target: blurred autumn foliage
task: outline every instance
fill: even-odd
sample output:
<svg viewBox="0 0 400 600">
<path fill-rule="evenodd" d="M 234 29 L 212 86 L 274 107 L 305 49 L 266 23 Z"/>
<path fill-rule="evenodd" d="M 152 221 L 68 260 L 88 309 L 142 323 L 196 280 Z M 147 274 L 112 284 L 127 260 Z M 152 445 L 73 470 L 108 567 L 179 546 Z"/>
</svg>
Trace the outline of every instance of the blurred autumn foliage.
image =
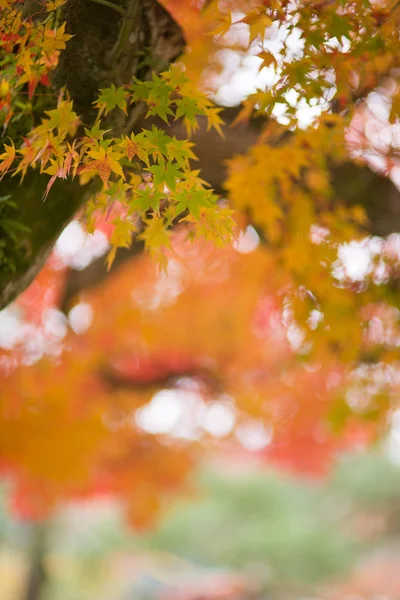
<svg viewBox="0 0 400 600">
<path fill-rule="evenodd" d="M 340 402 L 346 380 L 346 368 L 335 360 L 315 368 L 305 370 L 289 342 L 279 303 L 280 275 L 274 271 L 269 254 L 257 243 L 250 253 L 238 251 L 253 239 L 250 231 L 236 247 L 216 250 L 211 244 L 186 242 L 183 233 L 176 233 L 166 272 L 161 272 L 148 255 L 131 259 L 98 287 L 84 292 L 75 308 L 90 310 L 91 324 L 83 331 L 69 329 L 61 339 L 46 327 L 51 309 L 56 310 L 65 271 L 53 260 L 16 304 L 27 323 L 19 344 L 3 354 L 1 447 L 2 471 L 12 473 L 15 484 L 15 504 L 20 513 L 29 518 L 42 516 L 57 503 L 65 499 L 99 493 L 119 494 L 127 504 L 129 516 L 137 526 L 152 519 L 161 502 L 183 482 L 197 455 L 211 450 L 216 445 L 206 426 L 220 408 L 223 420 L 234 414 L 234 425 L 222 432 L 228 448 L 235 441 L 235 430 L 261 427 L 265 438 L 257 452 L 265 461 L 276 460 L 305 473 L 318 475 L 327 471 L 337 451 L 370 443 L 380 429 L 380 418 L 365 421 L 348 418 L 338 434 L 328 417 Z M 177 430 L 148 433 L 141 428 L 140 411 L 153 402 L 157 390 L 172 389 L 183 398 L 181 421 L 190 417 L 186 432 Z M 40 360 L 35 355 L 35 344 L 40 343 Z"/>
</svg>

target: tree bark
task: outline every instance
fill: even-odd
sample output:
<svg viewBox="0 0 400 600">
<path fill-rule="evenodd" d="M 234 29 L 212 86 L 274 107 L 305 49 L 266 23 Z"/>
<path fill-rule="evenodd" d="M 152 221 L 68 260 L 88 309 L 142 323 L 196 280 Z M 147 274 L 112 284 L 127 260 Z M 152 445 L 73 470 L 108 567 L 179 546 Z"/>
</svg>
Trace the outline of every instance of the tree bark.
<svg viewBox="0 0 400 600">
<path fill-rule="evenodd" d="M 149 52 L 154 71 L 166 66 L 182 52 L 185 42 L 181 29 L 164 8 L 155 0 L 113 0 L 116 5 L 128 11 L 131 5 L 136 7 L 130 33 L 126 39 L 119 40 L 124 17 L 117 11 L 89 0 L 68 0 L 63 8 L 62 18 L 66 23 L 66 32 L 73 36 L 62 54 L 52 82 L 57 89 L 66 86 L 74 102 L 75 109 L 81 116 L 85 125 L 90 126 L 95 118 L 93 103 L 96 99 L 100 88 L 114 84 L 118 86 L 131 81 L 133 75 L 142 79 L 148 78 L 150 68 L 140 69 L 139 64 L 143 57 L 142 52 Z M 9 258 L 12 270 L 6 265 L 0 265 L 0 309 L 5 307 L 28 286 L 42 267 L 60 233 L 88 198 L 88 189 L 80 187 L 77 182 L 56 181 L 46 201 L 42 200 L 49 176 L 42 176 L 36 171 L 31 170 L 20 186 L 16 178 L 8 177 L 2 181 L 1 196 L 10 195 L 18 210 L 7 207 L 0 217 L 16 221 L 30 232 L 21 230 L 16 247 Z M 131 113 L 126 118 L 120 110 L 120 116 L 107 124 L 116 135 L 136 124 Z M 118 44 L 118 60 L 112 63 L 108 59 Z"/>
</svg>

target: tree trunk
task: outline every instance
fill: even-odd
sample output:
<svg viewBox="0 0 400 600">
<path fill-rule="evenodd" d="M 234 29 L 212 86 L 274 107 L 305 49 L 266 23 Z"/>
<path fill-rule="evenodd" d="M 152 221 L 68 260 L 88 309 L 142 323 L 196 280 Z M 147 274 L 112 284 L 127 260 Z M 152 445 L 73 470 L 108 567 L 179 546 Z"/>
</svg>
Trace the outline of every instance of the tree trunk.
<svg viewBox="0 0 400 600">
<path fill-rule="evenodd" d="M 44 563 L 46 552 L 46 525 L 43 523 L 31 525 L 31 536 L 29 560 L 30 562 L 28 576 L 25 589 L 20 600 L 41 600 L 45 585 L 48 581 L 48 577 Z"/>
<path fill-rule="evenodd" d="M 185 42 L 181 29 L 164 8 L 155 0 L 113 0 L 116 5 L 128 11 L 131 6 L 135 6 L 134 19 L 130 26 L 131 34 L 121 41 L 120 34 L 125 22 L 119 12 L 90 0 L 68 0 L 63 8 L 62 18 L 66 23 L 66 32 L 73 36 L 61 54 L 59 64 L 53 75 L 53 83 L 56 89 L 66 86 L 74 103 L 74 108 L 80 116 L 85 126 L 91 126 L 96 115 L 93 106 L 100 88 L 109 86 L 113 83 L 118 86 L 131 81 L 134 75 L 144 81 L 151 72 L 164 68 L 182 52 Z M 1 196 L 10 195 L 18 209 L 8 207 L 0 216 L 18 223 L 20 230 L 17 247 L 8 249 L 9 264 L 0 264 L 0 309 L 6 306 L 29 285 L 42 267 L 60 233 L 88 198 L 87 189 L 79 186 L 77 181 L 56 181 L 44 203 L 43 197 L 49 177 L 31 169 L 20 186 L 17 178 L 6 177 L 1 185 Z M 133 111 L 125 117 L 121 110 L 123 120 L 111 121 L 106 125 L 117 135 L 134 127 L 136 119 Z M 151 69 L 138 68 L 144 51 L 150 54 Z M 110 57 L 118 45 L 118 59 L 110 62 Z"/>
</svg>

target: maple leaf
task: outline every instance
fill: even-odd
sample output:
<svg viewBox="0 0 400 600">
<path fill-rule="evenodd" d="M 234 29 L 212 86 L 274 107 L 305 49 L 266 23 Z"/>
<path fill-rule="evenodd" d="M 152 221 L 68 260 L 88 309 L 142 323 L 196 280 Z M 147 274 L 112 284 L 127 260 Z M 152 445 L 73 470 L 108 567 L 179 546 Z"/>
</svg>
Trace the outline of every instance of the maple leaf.
<svg viewBox="0 0 400 600">
<path fill-rule="evenodd" d="M 47 185 L 45 192 L 43 196 L 43 201 L 46 200 L 52 186 L 57 178 L 61 178 L 66 179 L 67 175 L 65 168 L 54 160 L 50 158 L 51 166 L 44 170 L 43 172 L 52 175 Z"/>
<path fill-rule="evenodd" d="M 127 104 L 128 92 L 122 87 L 116 88 L 115 84 L 111 84 L 109 88 L 100 89 L 101 93 L 97 101 L 94 103 L 95 107 L 99 108 L 99 115 L 106 114 L 106 115 L 112 110 L 118 107 L 127 115 Z"/>
<path fill-rule="evenodd" d="M 143 82 L 136 78 L 134 78 L 134 83 L 132 87 L 131 103 L 136 103 L 142 101 L 146 102 L 148 106 L 148 111 L 147 116 L 156 115 L 166 122 L 168 122 L 168 115 L 173 115 L 173 111 L 170 107 L 171 103 L 171 95 L 173 89 L 166 77 L 162 77 L 153 72 L 151 82 L 147 81 Z"/>
<path fill-rule="evenodd" d="M 57 10 L 63 6 L 65 4 L 66 0 L 49 0 L 45 5 L 45 10 L 48 12 L 56 11 Z"/>
<path fill-rule="evenodd" d="M 1 175 L 0 180 L 1 181 L 10 168 L 15 159 L 16 153 L 14 145 L 11 139 L 11 144 L 9 145 L 4 144 L 5 151 L 0 155 L 0 171 Z"/>
<path fill-rule="evenodd" d="M 166 154 L 167 158 L 171 161 L 175 161 L 183 168 L 188 168 L 190 160 L 196 160 L 196 156 L 192 150 L 194 144 L 188 140 L 179 140 L 173 137 L 170 142 L 167 143 L 166 148 Z"/>
<path fill-rule="evenodd" d="M 47 123 L 48 128 L 57 128 L 60 136 L 66 136 L 67 134 L 73 136 L 76 132 L 79 122 L 77 115 L 73 110 L 73 105 L 72 101 L 61 101 L 56 109 L 45 112 L 50 118 L 48 124 Z"/>
<path fill-rule="evenodd" d="M 125 136 L 121 143 L 121 147 L 125 150 L 127 157 L 131 160 L 136 156 L 142 161 L 149 165 L 149 158 L 148 145 L 145 136 L 140 137 L 140 133 L 137 137 L 133 132 L 130 136 L 131 137 Z"/>
<path fill-rule="evenodd" d="M 265 33 L 266 29 L 272 25 L 272 19 L 262 12 L 263 8 L 259 10 L 255 10 L 248 13 L 238 22 L 243 23 L 249 25 L 250 31 L 250 38 L 249 42 L 250 44 L 258 37 L 264 38 Z"/>
<path fill-rule="evenodd" d="M 232 216 L 234 214 L 231 209 L 219 207 L 220 206 L 207 206 L 199 208 L 199 218 L 191 213 L 180 220 L 196 224 L 194 232 L 196 238 L 202 237 L 207 240 L 211 241 L 219 246 L 223 246 L 230 242 L 236 226 Z"/>
<path fill-rule="evenodd" d="M 221 126 L 224 122 L 219 113 L 223 110 L 219 107 L 210 107 L 205 110 L 205 114 L 207 118 L 207 132 L 213 128 L 217 131 L 219 135 L 223 138 L 224 136 Z"/>
<path fill-rule="evenodd" d="M 77 141 L 75 139 L 72 144 L 72 145 L 67 142 L 67 151 L 64 162 L 64 167 L 66 175 L 69 175 L 71 170 L 73 164 L 73 177 L 75 177 L 78 167 L 80 159 L 80 156 L 76 149 L 75 150 Z"/>
<path fill-rule="evenodd" d="M 162 158 L 163 156 L 167 156 L 168 150 L 168 143 L 172 140 L 169 136 L 165 134 L 165 132 L 158 128 L 153 126 L 151 130 L 144 131 L 137 137 L 142 139 L 144 147 L 148 152 L 148 153 L 153 159 Z"/>
<path fill-rule="evenodd" d="M 189 136 L 199 127 L 197 118 L 200 113 L 197 100 L 196 98 L 184 97 L 183 98 L 176 100 L 176 118 L 182 118 L 186 129 Z"/>
<path fill-rule="evenodd" d="M 158 189 L 153 189 L 149 186 L 147 186 L 143 189 L 138 189 L 136 192 L 133 207 L 139 207 L 141 211 L 147 212 L 151 208 L 158 213 L 160 202 L 165 198 L 166 194 Z"/>
<path fill-rule="evenodd" d="M 87 156 L 94 160 L 79 168 L 79 174 L 81 174 L 92 171 L 96 171 L 102 180 L 104 185 L 107 186 L 111 171 L 124 178 L 124 174 L 119 161 L 122 155 L 120 152 L 109 148 L 108 150 L 101 146 L 96 149 L 93 149 L 88 152 Z"/>
<path fill-rule="evenodd" d="M 51 166 L 44 170 L 42 172 L 52 175 L 47 185 L 45 193 L 43 196 L 43 200 L 47 200 L 46 199 L 52 186 L 57 178 L 66 179 L 70 172 L 74 162 L 73 176 L 75 176 L 78 166 L 80 157 L 78 153 L 75 149 L 76 139 L 71 146 L 68 142 L 67 145 L 68 150 L 65 156 L 56 161 L 50 157 Z"/>
<path fill-rule="evenodd" d="M 152 253 L 158 254 L 162 248 L 169 247 L 171 243 L 171 233 L 166 229 L 164 219 L 159 216 L 155 215 L 145 221 L 145 229 L 137 238 L 144 241 L 146 248 Z"/>
<path fill-rule="evenodd" d="M 112 222 L 115 227 L 110 239 L 111 245 L 120 248 L 129 248 L 132 242 L 132 235 L 137 229 L 136 225 L 126 219 L 121 219 L 121 217 L 116 218 Z M 108 260 L 108 267 L 112 266 Z"/>
<path fill-rule="evenodd" d="M 257 55 L 262 61 L 260 65 L 259 70 L 260 70 L 266 67 L 270 67 L 272 65 L 276 66 L 277 65 L 277 61 L 273 53 L 265 50 L 260 51 Z"/>
<path fill-rule="evenodd" d="M 176 213 L 179 214 L 183 212 L 187 209 L 198 220 L 200 217 L 201 208 L 209 206 L 212 204 L 213 195 L 210 191 L 203 188 L 196 189 L 182 190 L 176 194 L 175 199 L 177 203 L 176 208 Z"/>
<path fill-rule="evenodd" d="M 66 34 L 65 31 L 66 24 L 65 22 L 56 29 L 52 29 L 46 26 L 44 33 L 45 38 L 43 41 L 43 47 L 49 55 L 53 50 L 64 50 L 65 48 L 66 42 L 70 40 L 72 36 L 70 34 Z"/>
<path fill-rule="evenodd" d="M 156 187 L 165 184 L 171 191 L 175 191 L 177 179 L 181 179 L 183 175 L 179 165 L 177 163 L 173 163 L 169 161 L 165 161 L 159 157 L 158 164 L 150 166 L 146 170 L 152 173 L 153 177 L 154 184 Z"/>
<path fill-rule="evenodd" d="M 90 130 L 86 128 L 84 129 L 86 136 L 87 137 L 83 138 L 83 142 L 88 143 L 98 142 L 98 141 L 103 139 L 104 135 L 108 133 L 111 130 L 104 130 L 100 129 L 100 121 L 97 121 Z"/>
<path fill-rule="evenodd" d="M 222 36 L 226 34 L 229 30 L 231 28 L 232 22 L 232 18 L 230 14 L 226 14 L 228 15 L 221 15 L 218 20 L 219 21 L 217 26 L 212 30 L 211 34 L 215 36 Z"/>
</svg>

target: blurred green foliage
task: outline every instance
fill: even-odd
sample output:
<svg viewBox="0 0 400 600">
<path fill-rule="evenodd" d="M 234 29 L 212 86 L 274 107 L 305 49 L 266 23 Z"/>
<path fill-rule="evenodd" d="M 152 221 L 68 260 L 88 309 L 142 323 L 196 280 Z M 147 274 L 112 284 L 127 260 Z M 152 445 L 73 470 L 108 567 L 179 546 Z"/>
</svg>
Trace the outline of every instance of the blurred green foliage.
<svg viewBox="0 0 400 600">
<path fill-rule="evenodd" d="M 273 583 L 281 581 L 297 583 L 316 582 L 344 570 L 354 557 L 355 545 L 351 539 L 337 527 L 335 514 L 327 510 L 324 501 L 324 490 L 314 483 L 296 481 L 275 472 L 259 473 L 238 477 L 209 472 L 201 476 L 202 497 L 195 501 L 176 504 L 154 532 L 138 540 L 138 549 L 159 549 L 187 557 L 198 563 L 208 565 L 223 565 L 240 569 L 250 565 L 259 566 Z"/>
</svg>

